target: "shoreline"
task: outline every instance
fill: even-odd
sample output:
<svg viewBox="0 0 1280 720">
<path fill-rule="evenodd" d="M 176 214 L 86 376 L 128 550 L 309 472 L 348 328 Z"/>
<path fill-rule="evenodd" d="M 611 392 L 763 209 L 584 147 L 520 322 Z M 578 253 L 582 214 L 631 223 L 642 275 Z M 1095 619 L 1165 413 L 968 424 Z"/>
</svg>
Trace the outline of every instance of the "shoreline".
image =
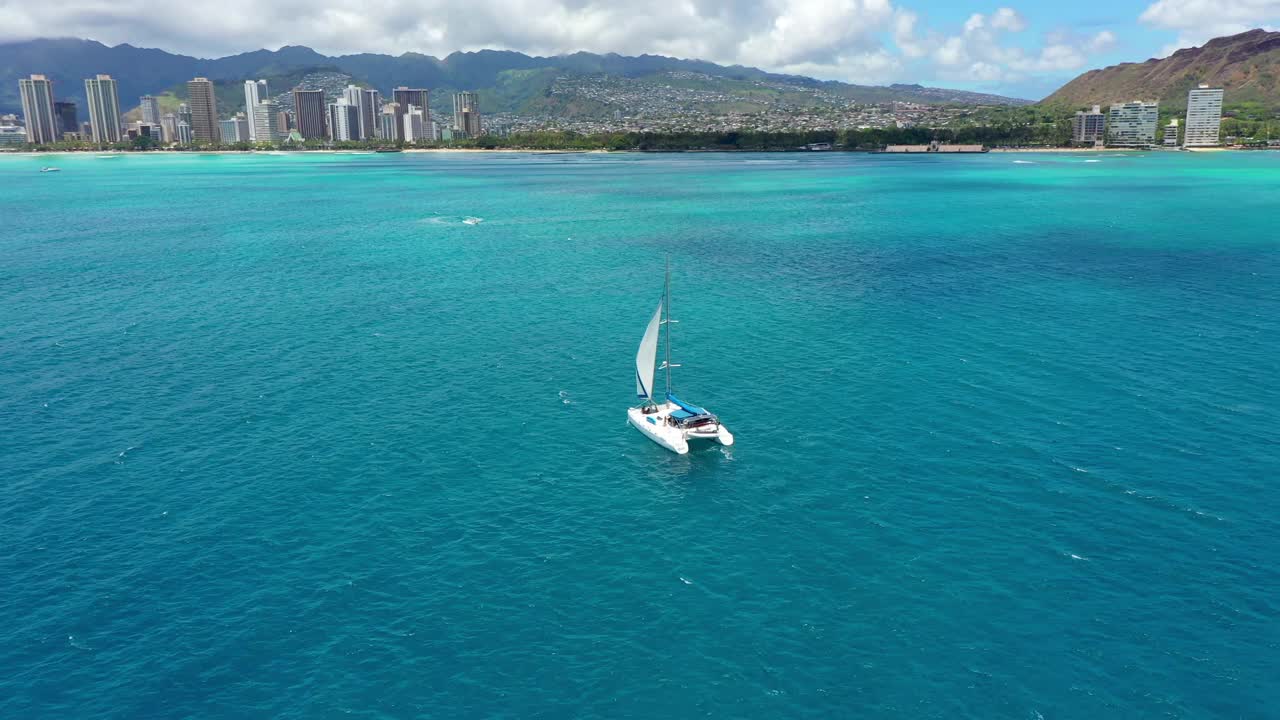
<svg viewBox="0 0 1280 720">
<path fill-rule="evenodd" d="M 704 154 L 715 153 L 738 154 L 909 154 L 913 155 L 994 154 L 1061 154 L 1183 152 L 1184 148 L 1122 148 L 1108 147 L 1004 148 L 988 148 L 984 153 L 887 153 L 864 150 L 831 150 L 827 151 L 706 149 L 666 150 L 554 149 L 488 148 L 407 148 L 391 151 L 354 149 L 262 150 L 163 150 L 129 151 L 94 150 L 0 151 L 0 157 L 101 156 L 129 156 L 186 157 L 216 155 L 264 155 L 268 156 L 297 155 L 448 154 L 675 154 Z M 1214 147 L 1185 148 L 1189 152 L 1217 152 L 1266 150 L 1274 148 Z"/>
<path fill-rule="evenodd" d="M 0 157 L 33 157 L 56 156 L 171 156 L 186 157 L 206 155 L 342 155 L 402 154 L 417 153 L 515 153 L 538 154 L 570 154 L 652 152 L 644 151 L 593 149 L 570 150 L 565 149 L 465 148 L 407 148 L 393 151 L 339 149 L 277 150 L 154 150 L 139 151 L 87 150 L 8 151 L 0 149 Z"/>
</svg>

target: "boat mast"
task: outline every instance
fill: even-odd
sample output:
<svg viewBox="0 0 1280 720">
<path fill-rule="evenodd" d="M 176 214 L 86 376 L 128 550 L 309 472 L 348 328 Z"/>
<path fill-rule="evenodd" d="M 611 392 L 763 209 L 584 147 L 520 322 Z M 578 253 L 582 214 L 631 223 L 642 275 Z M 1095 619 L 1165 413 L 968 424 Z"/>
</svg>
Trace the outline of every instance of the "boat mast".
<svg viewBox="0 0 1280 720">
<path fill-rule="evenodd" d="M 669 254 L 666 257 L 666 263 L 664 293 L 664 310 L 667 316 L 664 322 L 665 334 L 665 358 L 664 367 L 666 371 L 665 378 L 665 390 L 669 395 L 671 388 L 671 355 L 670 332 L 671 319 L 670 306 L 670 259 Z"/>
</svg>

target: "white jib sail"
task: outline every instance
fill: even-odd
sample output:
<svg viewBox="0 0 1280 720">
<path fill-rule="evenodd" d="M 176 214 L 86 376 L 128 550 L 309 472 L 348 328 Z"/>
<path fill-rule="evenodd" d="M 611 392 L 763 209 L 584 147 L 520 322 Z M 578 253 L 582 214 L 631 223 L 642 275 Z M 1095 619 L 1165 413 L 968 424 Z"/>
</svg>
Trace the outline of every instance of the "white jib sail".
<svg viewBox="0 0 1280 720">
<path fill-rule="evenodd" d="M 662 310 L 661 300 L 647 328 L 640 344 L 636 358 L 636 392 L 638 397 L 645 400 L 652 398 L 657 348 Z"/>
</svg>

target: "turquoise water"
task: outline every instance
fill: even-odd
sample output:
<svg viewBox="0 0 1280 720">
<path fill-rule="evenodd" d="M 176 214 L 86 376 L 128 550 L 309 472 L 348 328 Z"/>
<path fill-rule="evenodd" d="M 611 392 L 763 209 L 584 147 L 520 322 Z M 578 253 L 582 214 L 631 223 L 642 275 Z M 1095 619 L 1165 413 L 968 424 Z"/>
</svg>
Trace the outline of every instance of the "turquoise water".
<svg viewBox="0 0 1280 720">
<path fill-rule="evenodd" d="M 0 157 L 0 701 L 3 718 L 838 717 L 879 718 L 1266 718 L 1280 702 L 1280 224 L 1280 152 L 1079 156 L 1017 155 L 911 158 L 853 155 L 439 155 Z M 663 253 L 672 254 L 677 389 L 720 414 L 739 442 L 675 457 L 626 426 L 636 345 L 661 290 Z"/>
</svg>

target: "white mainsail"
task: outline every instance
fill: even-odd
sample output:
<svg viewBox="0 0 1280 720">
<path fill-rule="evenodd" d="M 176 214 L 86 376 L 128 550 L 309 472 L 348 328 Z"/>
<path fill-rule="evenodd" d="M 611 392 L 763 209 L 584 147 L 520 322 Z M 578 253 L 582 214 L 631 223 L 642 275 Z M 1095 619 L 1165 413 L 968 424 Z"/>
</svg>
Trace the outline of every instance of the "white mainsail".
<svg viewBox="0 0 1280 720">
<path fill-rule="evenodd" d="M 652 399 L 657 347 L 663 304 L 661 300 L 647 328 L 640 344 L 636 358 L 636 392 L 638 397 L 645 400 Z"/>
</svg>

